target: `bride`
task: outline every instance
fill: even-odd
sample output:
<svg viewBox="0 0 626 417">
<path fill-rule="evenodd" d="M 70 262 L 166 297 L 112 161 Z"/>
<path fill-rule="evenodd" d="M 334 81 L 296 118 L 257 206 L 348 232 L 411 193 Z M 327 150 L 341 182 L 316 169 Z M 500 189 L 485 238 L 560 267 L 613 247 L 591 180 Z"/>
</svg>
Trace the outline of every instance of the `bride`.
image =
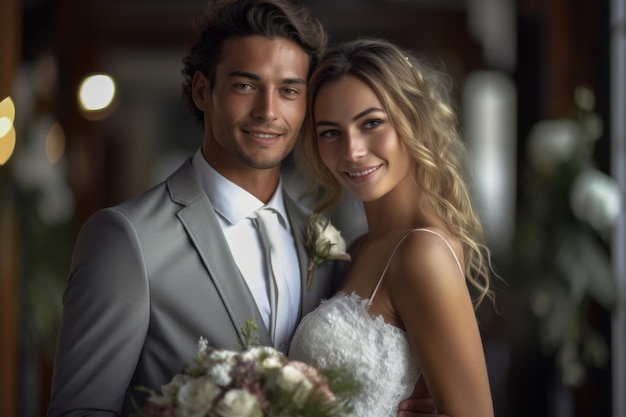
<svg viewBox="0 0 626 417">
<path fill-rule="evenodd" d="M 457 118 L 450 105 L 444 75 L 431 70 L 396 46 L 383 40 L 361 39 L 340 45 L 330 50 L 317 67 L 310 81 L 308 125 L 297 151 L 298 161 L 325 190 L 317 210 L 327 210 L 339 201 L 343 187 L 364 204 L 369 232 L 351 244 L 352 265 L 338 293 L 303 319 L 292 341 L 290 357 L 322 367 L 348 367 L 365 388 L 364 394 L 355 401 L 354 417 L 396 416 L 398 402 L 415 392 L 424 391 L 430 396 L 438 413 L 449 416 L 488 417 L 494 413 L 481 338 L 474 309 L 485 297 L 491 298 L 489 252 L 482 242 L 482 227 L 471 205 L 467 187 L 463 179 L 465 150 L 456 126 Z"/>
</svg>

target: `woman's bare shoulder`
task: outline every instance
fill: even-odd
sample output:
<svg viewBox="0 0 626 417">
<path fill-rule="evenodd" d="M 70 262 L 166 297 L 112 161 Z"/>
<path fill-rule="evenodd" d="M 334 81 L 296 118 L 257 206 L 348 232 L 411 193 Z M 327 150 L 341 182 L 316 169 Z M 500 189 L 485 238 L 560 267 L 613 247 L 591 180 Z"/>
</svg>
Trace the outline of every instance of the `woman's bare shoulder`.
<svg viewBox="0 0 626 417">
<path fill-rule="evenodd" d="M 463 259 L 462 246 L 459 239 L 441 229 L 433 228 L 417 229 L 408 233 L 398 247 L 391 264 L 392 270 L 391 276 L 396 286 L 404 290 L 416 285 L 420 286 L 432 284 L 432 281 L 449 280 L 453 282 L 460 282 L 465 285 L 463 270 Z"/>
</svg>

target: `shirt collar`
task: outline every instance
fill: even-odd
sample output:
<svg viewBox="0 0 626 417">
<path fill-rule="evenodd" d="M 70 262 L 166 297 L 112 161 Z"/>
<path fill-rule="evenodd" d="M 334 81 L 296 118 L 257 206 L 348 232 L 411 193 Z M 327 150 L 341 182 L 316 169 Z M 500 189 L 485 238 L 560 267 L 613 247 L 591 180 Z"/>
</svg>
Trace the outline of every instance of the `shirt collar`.
<svg viewBox="0 0 626 417">
<path fill-rule="evenodd" d="M 275 193 L 266 204 L 247 191 L 229 180 L 218 172 L 205 160 L 201 147 L 195 154 L 192 159 L 191 164 L 201 186 L 209 198 L 216 212 L 225 220 L 231 224 L 235 224 L 249 217 L 253 212 L 262 208 L 272 208 L 280 214 L 279 218 L 281 223 L 284 227 L 288 228 L 287 218 L 283 195 L 282 191 L 282 178 L 279 179 L 279 183 Z"/>
</svg>

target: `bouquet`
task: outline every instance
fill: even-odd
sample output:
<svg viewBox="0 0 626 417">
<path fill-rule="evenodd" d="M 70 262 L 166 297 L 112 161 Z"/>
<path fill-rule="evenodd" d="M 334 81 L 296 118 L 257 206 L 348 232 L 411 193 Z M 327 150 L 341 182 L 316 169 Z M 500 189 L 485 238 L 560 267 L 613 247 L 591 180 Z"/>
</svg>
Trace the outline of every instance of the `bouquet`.
<svg viewBox="0 0 626 417">
<path fill-rule="evenodd" d="M 137 388 L 150 394 L 146 402 L 133 417 L 274 417 L 319 416 L 336 417 L 347 416 L 351 409 L 349 400 L 359 388 L 355 383 L 346 379 L 345 373 L 338 370 L 321 372 L 317 369 L 302 362 L 288 360 L 283 353 L 271 347 L 261 346 L 249 346 L 242 352 L 211 348 L 205 338 L 200 338 L 198 352 L 184 372 L 176 375 L 159 392 L 143 387 Z"/>
</svg>

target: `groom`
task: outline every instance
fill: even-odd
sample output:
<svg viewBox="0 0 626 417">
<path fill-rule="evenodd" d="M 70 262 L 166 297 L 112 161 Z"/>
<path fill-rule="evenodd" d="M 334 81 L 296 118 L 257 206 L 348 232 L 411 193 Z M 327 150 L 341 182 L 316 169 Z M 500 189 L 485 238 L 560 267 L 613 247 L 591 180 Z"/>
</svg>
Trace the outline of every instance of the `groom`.
<svg viewBox="0 0 626 417">
<path fill-rule="evenodd" d="M 59 334 L 48 416 L 125 416 L 132 410 L 131 397 L 143 401 L 134 387 L 143 386 L 158 389 L 184 367 L 196 351 L 200 335 L 216 348 L 239 349 L 244 339 L 242 328 L 249 318 L 259 324 L 260 343 L 287 351 L 289 338 L 300 319 L 335 291 L 344 263 L 327 261 L 316 268 L 310 287 L 306 281 L 308 255 L 305 246 L 305 222 L 311 214 L 283 190 L 279 166 L 295 145 L 304 117 L 306 104 L 306 82 L 326 44 L 326 35 L 320 23 L 310 18 L 306 9 L 283 0 L 210 0 L 196 39 L 184 61 L 183 97 L 204 129 L 202 146 L 162 183 L 135 198 L 93 214 L 84 225 L 76 241 L 70 274 L 64 295 L 62 321 Z M 279 223 L 278 238 L 283 249 L 284 281 L 275 301 L 262 253 L 263 244 L 257 229 L 262 210 L 267 208 Z"/>
<path fill-rule="evenodd" d="M 157 389 L 184 368 L 196 350 L 199 337 L 204 336 L 213 347 L 237 350 L 243 342 L 242 328 L 248 318 L 259 324 L 260 343 L 286 351 L 291 334 L 300 318 L 333 293 L 341 273 L 339 262 L 326 262 L 317 267 L 309 289 L 306 284 L 308 256 L 305 246 L 305 223 L 310 213 L 283 190 L 279 165 L 294 147 L 305 115 L 307 78 L 326 44 L 326 35 L 320 23 L 308 17 L 306 9 L 282 0 L 210 1 L 196 40 L 184 61 L 184 96 L 195 117 L 204 127 L 202 147 L 165 181 L 145 193 L 119 205 L 95 213 L 83 227 L 76 242 L 70 274 L 63 300 L 63 311 L 48 415 L 117 416 L 132 411 L 130 397 L 141 398 L 134 387 L 141 385 Z M 268 208 L 278 218 L 286 285 L 278 297 L 288 301 L 274 337 L 269 333 L 273 316 L 256 221 L 257 209 Z"/>
</svg>

